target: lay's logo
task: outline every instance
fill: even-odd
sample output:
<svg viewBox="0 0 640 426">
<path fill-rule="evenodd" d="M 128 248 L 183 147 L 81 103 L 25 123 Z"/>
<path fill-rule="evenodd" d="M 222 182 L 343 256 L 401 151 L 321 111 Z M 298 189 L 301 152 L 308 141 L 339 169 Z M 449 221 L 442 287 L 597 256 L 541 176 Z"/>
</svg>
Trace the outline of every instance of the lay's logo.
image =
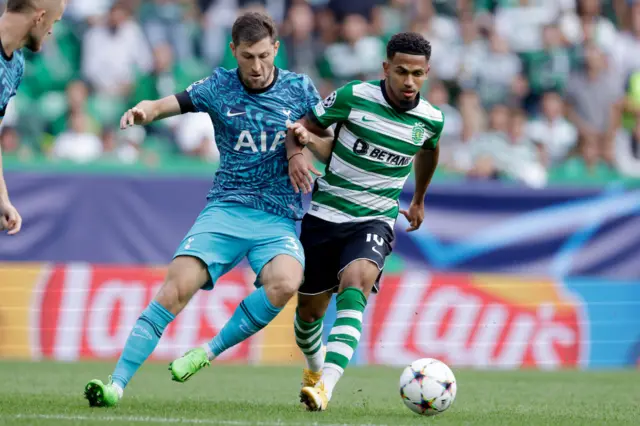
<svg viewBox="0 0 640 426">
<path fill-rule="evenodd" d="M 448 274 L 431 275 L 425 272 L 414 272 L 386 279 L 367 321 L 371 325 L 368 331 L 367 360 L 372 363 L 402 365 L 422 357 L 434 357 L 456 366 L 513 368 L 530 367 L 549 369 L 582 365 L 588 358 L 587 320 L 580 302 L 552 281 L 503 276 Z"/>
<path fill-rule="evenodd" d="M 165 270 L 145 267 L 114 267 L 79 264 L 52 266 L 47 275 L 41 282 L 32 302 L 32 349 L 34 358 L 47 358 L 72 361 L 80 359 L 110 359 L 118 357 L 138 317 L 157 292 L 164 280 Z M 231 316 L 237 305 L 248 295 L 250 290 L 241 270 L 236 269 L 222 278 L 216 285 L 216 292 L 199 292 L 188 305 L 167 328 L 151 358 L 158 360 L 171 360 L 216 335 Z M 222 360 L 245 362 L 249 359 L 250 341 L 245 341 L 222 354 Z"/>
</svg>

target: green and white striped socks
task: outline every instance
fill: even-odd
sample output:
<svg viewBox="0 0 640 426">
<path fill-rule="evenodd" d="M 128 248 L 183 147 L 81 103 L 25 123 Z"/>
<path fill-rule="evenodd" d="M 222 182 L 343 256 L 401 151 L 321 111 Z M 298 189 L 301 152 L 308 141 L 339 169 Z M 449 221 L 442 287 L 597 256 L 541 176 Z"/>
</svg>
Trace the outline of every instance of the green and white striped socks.
<svg viewBox="0 0 640 426">
<path fill-rule="evenodd" d="M 322 351 L 323 317 L 312 323 L 306 322 L 299 318 L 298 312 L 296 312 L 294 324 L 294 328 L 296 340 L 298 346 L 306 358 L 308 369 L 314 372 L 318 372 L 322 370 L 324 359 L 324 352 Z"/>
<path fill-rule="evenodd" d="M 363 315 L 367 302 L 367 300 L 363 292 L 356 288 L 347 288 L 337 295 L 337 318 L 333 326 L 328 339 L 327 352 L 324 364 L 322 379 L 329 399 L 335 386 L 343 374 L 345 369 L 348 365 L 356 349 L 361 336 Z"/>
</svg>

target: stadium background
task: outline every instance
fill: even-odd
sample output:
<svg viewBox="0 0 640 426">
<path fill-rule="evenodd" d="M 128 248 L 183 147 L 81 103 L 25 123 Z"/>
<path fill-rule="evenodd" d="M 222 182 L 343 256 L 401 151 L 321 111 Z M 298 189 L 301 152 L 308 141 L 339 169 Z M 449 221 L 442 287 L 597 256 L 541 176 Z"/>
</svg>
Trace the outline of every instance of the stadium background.
<svg viewBox="0 0 640 426">
<path fill-rule="evenodd" d="M 388 264 L 383 293 L 371 301 L 356 362 L 399 365 L 422 356 L 435 356 L 455 366 L 515 368 L 608 367 L 637 366 L 640 362 L 640 124 L 640 3 L 632 1 L 515 0 L 437 1 L 312 1 L 160 0 L 152 1 L 70 0 L 68 11 L 41 55 L 29 55 L 26 78 L 4 121 L 0 137 L 10 196 L 24 217 L 24 229 L 17 238 L 0 237 L 0 358 L 75 360 L 117 358 L 134 321 L 162 282 L 164 266 L 202 206 L 218 157 L 208 116 L 195 114 L 124 132 L 116 129 L 120 113 L 139 100 L 172 94 L 210 73 L 214 66 L 234 66 L 227 47 L 233 17 L 246 8 L 266 8 L 281 26 L 282 48 L 276 64 L 312 76 L 323 96 L 346 81 L 378 77 L 386 40 L 393 32 L 409 29 L 422 32 L 433 44 L 432 71 L 423 95 L 446 112 L 441 164 L 427 199 L 427 216 L 421 231 L 408 235 L 400 219 L 394 253 Z M 202 292 L 168 330 L 153 358 L 167 361 L 214 335 L 251 288 L 253 276 L 244 266 L 224 277 L 212 293 Z M 227 361 L 282 364 L 302 361 L 293 339 L 290 305 L 272 325 L 248 342 L 224 354 Z M 411 200 L 411 180 L 401 198 L 404 206 Z"/>
</svg>

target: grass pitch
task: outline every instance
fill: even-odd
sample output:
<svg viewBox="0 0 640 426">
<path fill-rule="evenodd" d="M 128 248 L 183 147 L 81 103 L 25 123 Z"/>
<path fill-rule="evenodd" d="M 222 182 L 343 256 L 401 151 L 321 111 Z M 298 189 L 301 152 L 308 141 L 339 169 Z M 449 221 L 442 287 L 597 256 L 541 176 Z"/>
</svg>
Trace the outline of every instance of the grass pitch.
<svg viewBox="0 0 640 426">
<path fill-rule="evenodd" d="M 458 396 L 452 408 L 443 414 L 431 418 L 417 416 L 408 410 L 401 401 L 398 390 L 399 368 L 362 367 L 350 368 L 336 390 L 328 412 L 307 414 L 298 402 L 300 368 L 279 367 L 215 366 L 202 371 L 185 384 L 172 383 L 166 365 L 156 364 L 145 365 L 129 386 L 120 405 L 112 409 L 91 409 L 83 398 L 83 386 L 92 378 L 105 379 L 113 367 L 112 363 L 25 363 L 0 361 L 0 425 L 172 425 L 176 424 L 244 426 L 333 425 L 391 425 L 395 426 L 429 424 L 440 425 L 514 425 L 519 426 L 558 425 L 640 425 L 640 371 L 593 372 L 479 371 L 454 370 L 458 381 Z"/>
</svg>

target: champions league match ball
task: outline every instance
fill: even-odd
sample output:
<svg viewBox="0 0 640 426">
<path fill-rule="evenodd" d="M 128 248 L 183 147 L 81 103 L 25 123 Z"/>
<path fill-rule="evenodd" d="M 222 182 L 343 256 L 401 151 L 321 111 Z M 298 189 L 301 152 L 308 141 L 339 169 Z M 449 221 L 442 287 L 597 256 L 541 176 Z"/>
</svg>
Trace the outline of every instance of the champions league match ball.
<svg viewBox="0 0 640 426">
<path fill-rule="evenodd" d="M 453 403 L 456 396 L 457 388 L 455 376 L 449 367 L 441 361 L 431 358 L 424 358 L 415 361 L 404 369 L 400 378 L 399 386 L 401 398 L 407 407 L 414 412 L 421 415 L 430 416 L 445 412 Z"/>
</svg>

